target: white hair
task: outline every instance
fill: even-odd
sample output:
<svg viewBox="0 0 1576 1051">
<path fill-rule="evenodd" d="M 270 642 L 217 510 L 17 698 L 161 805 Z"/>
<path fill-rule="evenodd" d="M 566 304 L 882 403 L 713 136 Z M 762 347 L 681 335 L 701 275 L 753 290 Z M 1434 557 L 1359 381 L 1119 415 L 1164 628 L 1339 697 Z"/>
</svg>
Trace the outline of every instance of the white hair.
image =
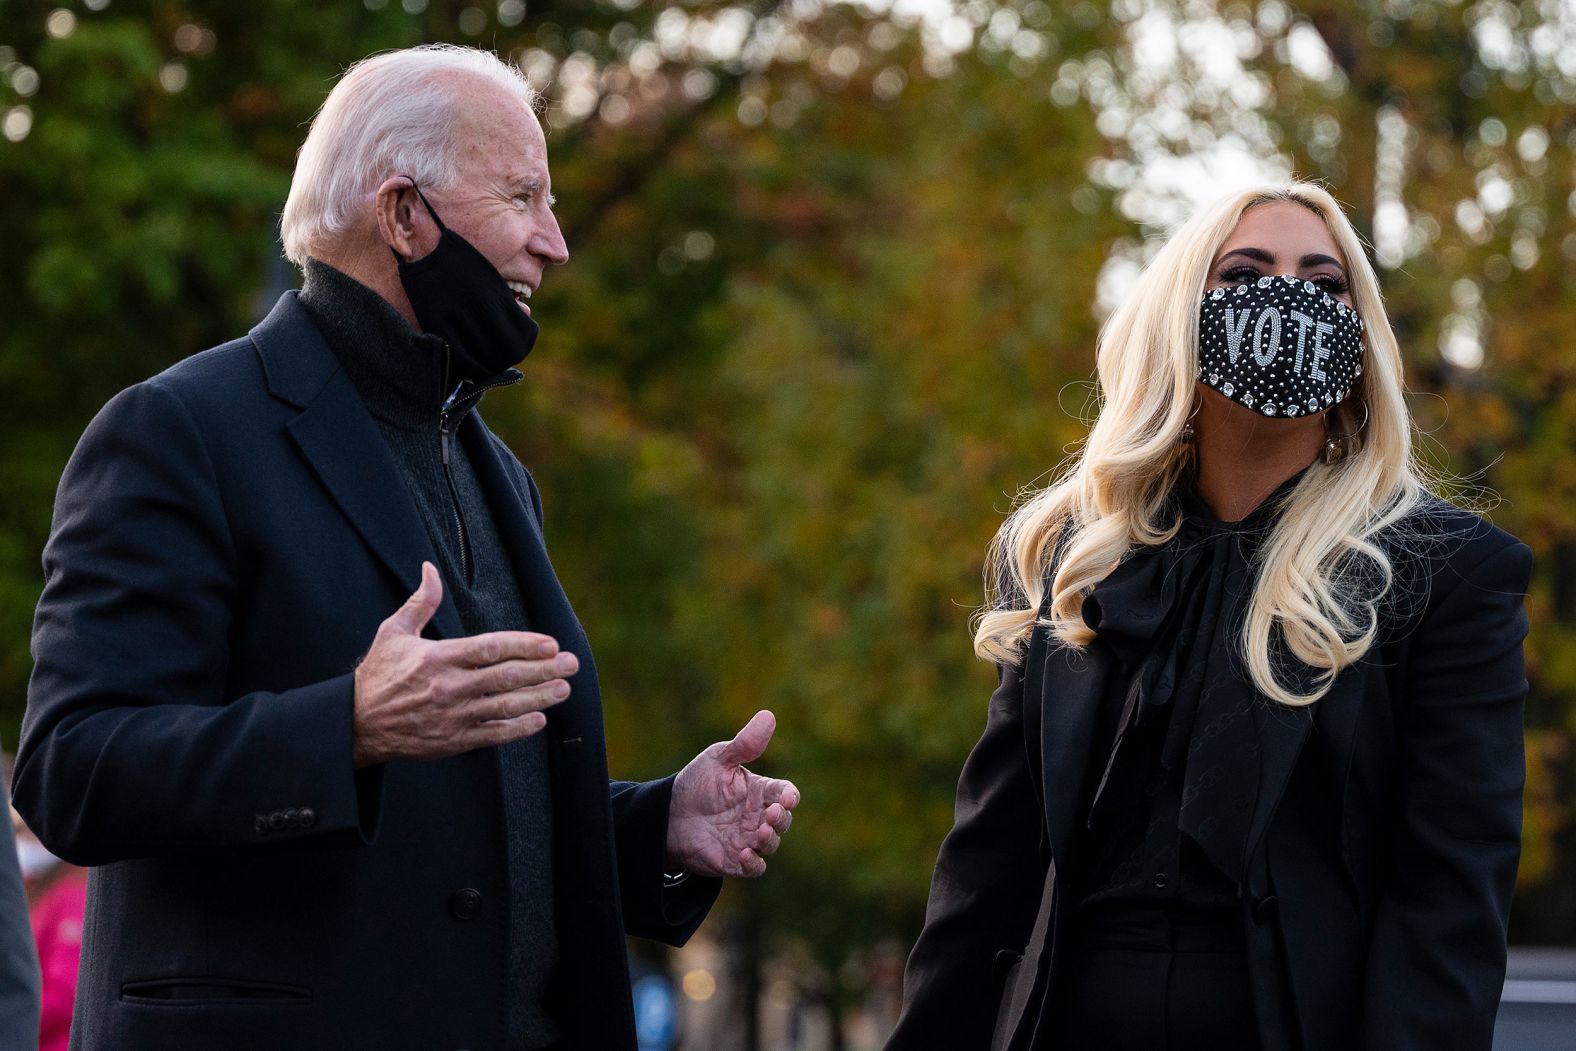
<svg viewBox="0 0 1576 1051">
<path fill-rule="evenodd" d="M 511 93 L 534 112 L 539 96 L 520 70 L 488 51 L 446 44 L 431 44 L 375 55 L 351 66 L 325 99 L 298 154 L 291 186 L 281 220 L 281 233 L 286 257 L 298 265 L 351 228 L 370 194 L 391 175 L 409 175 L 420 187 L 447 188 L 455 183 L 459 93 L 453 73 L 479 76 Z"/>
</svg>

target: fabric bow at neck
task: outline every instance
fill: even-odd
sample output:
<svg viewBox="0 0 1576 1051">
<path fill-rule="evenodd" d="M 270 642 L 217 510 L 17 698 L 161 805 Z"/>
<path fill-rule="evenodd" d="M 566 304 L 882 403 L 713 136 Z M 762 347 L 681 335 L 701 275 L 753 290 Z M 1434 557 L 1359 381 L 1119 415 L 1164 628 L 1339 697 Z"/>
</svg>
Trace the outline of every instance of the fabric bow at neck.
<svg viewBox="0 0 1576 1051">
<path fill-rule="evenodd" d="M 1132 551 L 1086 598 L 1081 612 L 1100 640 L 1125 666 L 1131 683 L 1108 770 L 1129 728 L 1167 719 L 1161 761 L 1165 776 L 1180 784 L 1180 831 L 1190 837 L 1221 873 L 1240 884 L 1245 866 L 1247 841 L 1261 777 L 1259 740 L 1251 710 L 1262 701 L 1237 651 L 1253 578 L 1253 556 L 1272 525 L 1280 500 L 1296 481 L 1294 476 L 1241 522 L 1219 522 L 1190 482 L 1180 482 L 1173 506 L 1183 514 L 1179 531 L 1169 542 Z"/>
</svg>

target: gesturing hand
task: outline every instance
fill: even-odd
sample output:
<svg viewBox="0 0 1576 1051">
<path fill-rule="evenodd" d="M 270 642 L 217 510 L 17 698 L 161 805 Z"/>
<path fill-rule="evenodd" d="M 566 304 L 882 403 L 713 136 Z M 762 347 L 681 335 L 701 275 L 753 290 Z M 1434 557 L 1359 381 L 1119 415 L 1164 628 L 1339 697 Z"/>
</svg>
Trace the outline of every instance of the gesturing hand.
<svg viewBox="0 0 1576 1051">
<path fill-rule="evenodd" d="M 698 875 L 717 876 L 732 875 L 759 876 L 767 870 L 764 857 L 775 853 L 792 822 L 791 812 L 801 798 L 792 782 L 758 776 L 742 766 L 762 756 L 775 730 L 775 718 L 769 711 L 761 711 L 730 741 L 713 744 L 690 762 L 676 777 L 671 802 L 666 846 L 669 865 Z"/>
<path fill-rule="evenodd" d="M 571 691 L 566 678 L 578 671 L 578 660 L 571 652 L 561 652 L 554 638 L 530 632 L 502 631 L 449 640 L 426 640 L 420 634 L 442 601 L 442 583 L 434 565 L 423 562 L 421 585 L 403 606 L 382 623 L 354 675 L 353 764 L 358 768 L 395 759 L 436 759 L 529 736 L 547 725 L 543 710 L 566 699 Z"/>
</svg>

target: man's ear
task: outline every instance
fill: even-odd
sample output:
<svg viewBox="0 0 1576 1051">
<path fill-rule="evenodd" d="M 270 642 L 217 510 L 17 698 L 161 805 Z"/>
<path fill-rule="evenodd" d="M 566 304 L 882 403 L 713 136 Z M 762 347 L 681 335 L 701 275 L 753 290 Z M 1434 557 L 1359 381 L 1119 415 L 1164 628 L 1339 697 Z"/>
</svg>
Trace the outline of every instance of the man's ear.
<svg viewBox="0 0 1576 1051">
<path fill-rule="evenodd" d="M 384 181 L 376 191 L 375 211 L 380 238 L 402 260 L 408 262 L 425 254 L 423 247 L 429 245 L 432 239 L 426 227 L 432 224 L 418 204 L 418 197 L 414 185 L 408 177 L 397 176 Z"/>
</svg>

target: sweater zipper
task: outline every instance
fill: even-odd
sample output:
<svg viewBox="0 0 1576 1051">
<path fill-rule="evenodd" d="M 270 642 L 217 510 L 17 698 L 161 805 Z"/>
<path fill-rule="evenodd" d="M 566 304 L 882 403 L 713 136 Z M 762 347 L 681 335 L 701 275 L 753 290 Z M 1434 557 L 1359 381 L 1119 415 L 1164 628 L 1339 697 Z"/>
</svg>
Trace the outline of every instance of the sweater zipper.
<svg viewBox="0 0 1576 1051">
<path fill-rule="evenodd" d="M 451 449 L 454 430 L 453 421 L 484 395 L 489 389 L 514 383 L 518 374 L 503 376 L 480 386 L 475 386 L 461 398 L 461 391 L 467 385 L 463 382 L 455 385 L 446 398 L 440 412 L 439 427 L 442 465 L 451 503 L 451 514 L 458 543 L 462 573 L 467 584 L 474 583 L 471 554 L 469 550 L 469 542 L 451 466 Z M 445 385 L 449 372 L 449 349 L 445 343 Z"/>
<path fill-rule="evenodd" d="M 462 574 L 467 584 L 472 583 L 471 561 L 468 546 L 468 539 L 453 477 L 451 465 L 451 419 L 449 411 L 445 411 L 440 416 L 440 436 L 443 470 L 451 502 L 451 512 L 458 544 Z"/>
<path fill-rule="evenodd" d="M 441 457 L 445 480 L 450 498 L 450 508 L 459 552 L 462 575 L 468 585 L 472 582 L 472 576 L 468 540 L 451 466 L 452 414 L 454 410 L 461 385 L 456 384 L 445 399 L 440 412 L 439 425 Z M 446 342 L 444 348 L 444 384 L 447 389 L 451 363 L 451 352 Z"/>
</svg>

